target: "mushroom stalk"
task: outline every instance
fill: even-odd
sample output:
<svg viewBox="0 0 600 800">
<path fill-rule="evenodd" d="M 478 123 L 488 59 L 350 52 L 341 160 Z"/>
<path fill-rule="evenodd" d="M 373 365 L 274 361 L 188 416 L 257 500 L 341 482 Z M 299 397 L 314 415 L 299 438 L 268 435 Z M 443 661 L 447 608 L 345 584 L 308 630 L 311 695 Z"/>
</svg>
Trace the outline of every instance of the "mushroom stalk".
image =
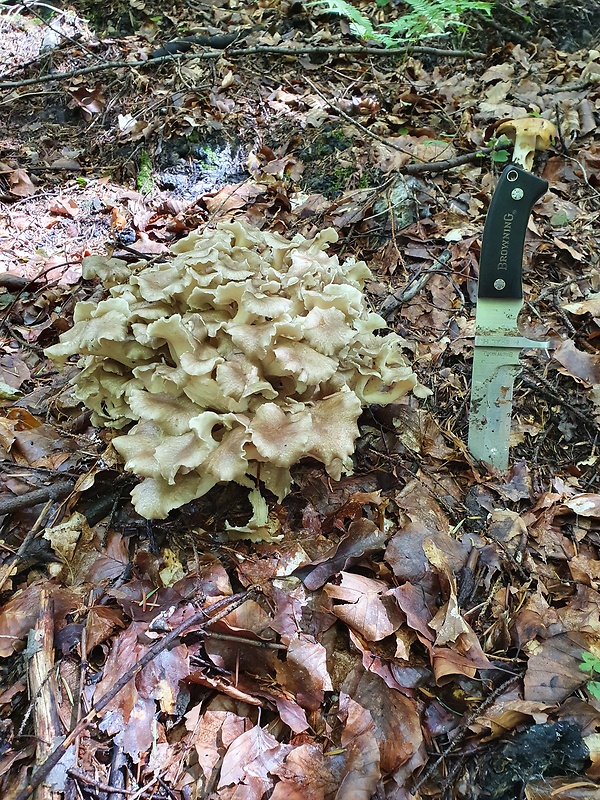
<svg viewBox="0 0 600 800">
<path fill-rule="evenodd" d="M 507 136 L 514 145 L 512 162 L 531 172 L 532 170 L 535 153 L 549 148 L 557 132 L 555 125 L 550 121 L 541 117 L 525 117 L 502 123 L 497 129 L 497 134 Z"/>
</svg>

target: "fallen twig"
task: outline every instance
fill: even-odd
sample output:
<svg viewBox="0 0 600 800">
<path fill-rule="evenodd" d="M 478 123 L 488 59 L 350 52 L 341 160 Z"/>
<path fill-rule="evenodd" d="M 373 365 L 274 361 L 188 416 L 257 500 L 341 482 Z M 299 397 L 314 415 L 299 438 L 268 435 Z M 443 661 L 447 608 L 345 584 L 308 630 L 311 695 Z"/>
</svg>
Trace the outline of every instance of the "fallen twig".
<svg viewBox="0 0 600 800">
<path fill-rule="evenodd" d="M 121 791 L 121 795 L 124 797 L 126 781 L 126 775 L 127 757 L 122 746 L 117 745 L 113 739 L 112 746 L 112 751 L 109 775 L 109 784 L 113 790 Z M 118 795 L 115 800 L 123 800 Z M 132 794 L 137 794 L 137 791 Z"/>
<path fill-rule="evenodd" d="M 575 407 L 564 398 L 545 377 L 533 368 L 526 364 L 523 364 L 523 370 L 531 376 L 530 378 L 523 377 L 521 381 L 538 392 L 547 396 L 554 402 L 558 402 L 565 410 L 586 426 L 598 427 L 592 415 L 584 413 Z"/>
<path fill-rule="evenodd" d="M 5 288 L 10 292 L 24 289 L 33 285 L 30 279 L 8 273 L 0 274 L 0 287 Z"/>
<path fill-rule="evenodd" d="M 0 592 L 9 578 L 14 575 L 25 558 L 32 543 L 38 535 L 45 523 L 47 515 L 53 504 L 53 498 L 47 500 L 45 505 L 34 524 L 28 532 L 16 553 L 15 553 L 0 565 Z M 71 486 L 69 491 L 73 488 Z"/>
<path fill-rule="evenodd" d="M 99 792 L 110 793 L 130 796 L 134 794 L 134 792 L 126 789 L 116 788 L 106 784 L 98 782 L 81 771 L 74 769 L 70 769 L 66 771 L 73 779 L 81 782 L 93 788 Z"/>
<path fill-rule="evenodd" d="M 476 10 L 472 10 L 471 13 L 478 19 L 480 23 L 496 30 L 506 37 L 513 41 L 526 45 L 531 43 L 531 40 L 516 31 L 515 30 L 504 25 L 482 12 Z"/>
<path fill-rule="evenodd" d="M 540 90 L 540 94 L 557 94 L 563 92 L 580 91 L 587 88 L 597 82 L 590 78 L 584 78 L 563 85 L 551 86 L 547 86 Z"/>
<path fill-rule="evenodd" d="M 77 49 L 82 50 L 94 58 L 101 60 L 101 57 L 95 53 L 82 41 L 77 40 L 57 29 L 35 10 L 35 6 L 42 6 L 50 10 L 58 16 L 64 16 L 66 12 L 60 8 L 44 3 L 37 2 L 27 5 L 28 11 L 42 26 L 56 34 L 64 41 L 68 42 L 75 46 Z"/>
<path fill-rule="evenodd" d="M 50 486 L 40 488 L 24 494 L 15 496 L 0 496 L 0 515 L 11 513 L 24 508 L 30 508 L 41 503 L 50 500 L 57 500 L 63 498 L 72 491 L 74 484 L 72 481 L 63 481 Z"/>
<path fill-rule="evenodd" d="M 408 164 L 398 170 L 399 172 L 411 175 L 419 174 L 427 172 L 432 173 L 437 173 L 470 163 L 476 163 L 491 153 L 492 148 L 486 147 L 474 152 L 461 154 L 449 159 L 438 161 L 433 161 L 416 164 Z"/>
<path fill-rule="evenodd" d="M 57 703 L 58 691 L 56 677 L 54 670 L 54 602 L 48 587 L 43 587 L 40 599 L 40 614 L 34 628 L 29 632 L 28 647 L 34 651 L 30 655 L 28 671 L 29 688 L 33 706 L 33 720 L 36 743 L 36 763 L 43 763 L 60 735 L 61 728 Z M 52 788 L 44 783 L 41 787 L 40 800 L 52 797 Z"/>
<path fill-rule="evenodd" d="M 253 640 L 248 638 L 208 631 L 206 631 L 204 635 L 210 638 L 222 641 L 227 641 L 250 646 L 261 648 L 283 650 L 288 650 L 287 646 L 284 644 L 262 640 Z"/>
<path fill-rule="evenodd" d="M 373 55 L 381 57 L 393 57 L 398 55 L 417 54 L 435 55 L 442 57 L 463 57 L 471 59 L 482 59 L 486 57 L 483 53 L 468 51 L 439 49 L 432 47 L 411 46 L 389 49 L 362 47 L 296 47 L 292 48 L 263 46 L 257 46 L 252 48 L 231 49 L 226 51 L 220 50 L 212 50 L 199 53 L 179 53 L 141 61 L 116 61 L 87 66 L 63 73 L 57 73 L 16 81 L 7 81 L 0 83 L 0 89 L 11 89 L 43 83 L 68 79 L 81 75 L 122 68 L 141 68 L 181 59 L 194 60 L 216 59 L 222 57 L 225 51 L 230 58 L 252 55 L 268 54 L 291 58 L 301 55 Z"/>
<path fill-rule="evenodd" d="M 222 619 L 260 591 L 258 587 L 252 587 L 245 591 L 220 600 L 208 607 L 197 612 L 150 647 L 137 663 L 121 676 L 110 689 L 99 699 L 85 716 L 81 718 L 77 724 L 32 776 L 28 785 L 16 796 L 15 800 L 28 800 L 49 774 L 61 760 L 75 740 L 110 702 L 130 681 L 134 679 L 145 666 L 152 661 L 172 643 L 193 626 L 198 625 L 200 630 Z"/>
<path fill-rule="evenodd" d="M 498 697 L 515 682 L 523 676 L 516 673 L 498 687 L 470 714 L 466 720 L 455 732 L 450 743 L 444 748 L 436 760 L 428 766 L 419 778 L 415 785 L 410 791 L 412 795 L 416 794 L 424 783 L 432 776 L 446 757 L 452 753 L 468 733 L 470 725 L 491 707 Z"/>
<path fill-rule="evenodd" d="M 308 77 L 304 76 L 304 81 L 327 103 L 329 107 L 349 122 L 358 129 L 370 137 L 392 149 L 407 155 L 412 155 L 409 151 L 393 143 L 391 143 L 376 133 L 371 131 L 340 108 L 333 102 L 326 97 L 314 83 Z"/>
<path fill-rule="evenodd" d="M 10 316 L 12 309 L 22 294 L 30 288 L 36 286 L 40 279 L 52 271 L 64 266 L 71 266 L 73 262 L 69 261 L 65 261 L 42 270 L 35 276 L 24 284 L 19 289 L 16 295 L 7 306 L 0 320 L 0 330 L 6 324 Z M 6 513 L 1 511 L 0 511 L 0 513 Z M 37 195 L 39 198 L 41 195 Z"/>
<path fill-rule="evenodd" d="M 450 261 L 451 254 L 449 250 L 444 250 L 431 267 L 412 277 L 409 281 L 406 286 L 386 298 L 378 311 L 386 320 L 403 304 L 408 302 L 414 298 L 425 286 L 430 279 L 435 274 L 445 274 L 447 271 L 442 268 Z"/>
<path fill-rule="evenodd" d="M 536 305 L 542 301 L 547 297 L 552 295 L 559 294 L 563 289 L 583 281 L 591 280 L 593 276 L 593 272 L 587 272 L 575 277 L 571 277 L 559 283 L 551 285 L 541 290 L 536 298 L 530 301 L 530 305 Z"/>
<path fill-rule="evenodd" d="M 417 164 L 408 164 L 398 169 L 397 173 L 412 175 L 426 173 L 437 173 L 469 163 L 475 163 L 490 153 L 493 148 L 487 147 L 475 152 L 462 154 L 449 159 L 439 161 L 425 162 Z M 392 149 L 407 155 L 413 155 L 410 151 L 384 138 L 367 128 L 344 111 L 327 98 L 314 83 L 308 77 L 304 76 L 304 80 L 328 105 L 333 110 L 366 135 Z"/>
</svg>

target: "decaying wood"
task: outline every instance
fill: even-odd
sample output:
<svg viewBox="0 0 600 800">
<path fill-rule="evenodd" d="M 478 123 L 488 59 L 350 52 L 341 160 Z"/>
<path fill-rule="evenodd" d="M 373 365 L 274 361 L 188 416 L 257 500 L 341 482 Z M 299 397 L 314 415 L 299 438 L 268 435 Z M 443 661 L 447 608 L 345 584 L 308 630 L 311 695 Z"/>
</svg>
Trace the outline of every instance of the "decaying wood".
<svg viewBox="0 0 600 800">
<path fill-rule="evenodd" d="M 57 684 L 54 669 L 54 602 L 48 590 L 42 589 L 40 613 L 36 627 L 30 632 L 28 647 L 31 652 L 28 673 L 30 695 L 33 705 L 33 720 L 36 739 L 36 765 L 43 764 L 61 738 L 61 726 L 57 706 Z M 61 793 L 53 790 L 51 773 L 38 787 L 35 794 L 36 800 L 59 800 Z"/>
<path fill-rule="evenodd" d="M 14 495 L 0 497 L 0 515 L 11 513 L 24 508 L 29 508 L 51 499 L 59 499 L 67 495 L 73 489 L 74 481 L 61 481 L 53 485 L 37 489 L 22 495 Z"/>
</svg>

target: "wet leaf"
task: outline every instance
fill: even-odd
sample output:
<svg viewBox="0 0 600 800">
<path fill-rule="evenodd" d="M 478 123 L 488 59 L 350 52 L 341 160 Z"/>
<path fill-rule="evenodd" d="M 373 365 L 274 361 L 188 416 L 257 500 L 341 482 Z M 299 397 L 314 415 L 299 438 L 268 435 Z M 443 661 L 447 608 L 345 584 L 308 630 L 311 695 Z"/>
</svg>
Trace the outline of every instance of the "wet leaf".
<svg viewBox="0 0 600 800">
<path fill-rule="evenodd" d="M 315 590 L 324 585 L 331 576 L 345 569 L 366 555 L 370 555 L 382 549 L 386 540 L 385 534 L 377 528 L 375 524 L 364 518 L 351 523 L 348 529 L 348 534 L 337 546 L 333 555 L 324 557 L 318 565 L 304 579 L 305 586 L 310 590 Z"/>
<path fill-rule="evenodd" d="M 592 635 L 573 632 L 555 636 L 543 642 L 533 642 L 529 648 L 529 659 L 524 681 L 525 699 L 550 704 L 558 704 L 564 700 L 585 682 L 585 677 L 579 667 L 584 652 L 598 649 L 600 640 Z"/>
</svg>

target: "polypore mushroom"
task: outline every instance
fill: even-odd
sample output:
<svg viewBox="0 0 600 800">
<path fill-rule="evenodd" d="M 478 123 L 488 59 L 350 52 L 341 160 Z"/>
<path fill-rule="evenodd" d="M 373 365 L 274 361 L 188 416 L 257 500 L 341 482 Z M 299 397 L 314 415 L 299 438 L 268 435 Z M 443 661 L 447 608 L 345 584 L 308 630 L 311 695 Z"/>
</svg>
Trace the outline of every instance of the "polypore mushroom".
<svg viewBox="0 0 600 800">
<path fill-rule="evenodd" d="M 535 152 L 548 149 L 557 132 L 555 125 L 547 119 L 540 117 L 526 117 L 503 122 L 497 129 L 497 134 L 507 136 L 514 145 L 512 162 L 529 171 L 532 169 Z"/>
<path fill-rule="evenodd" d="M 203 495 L 218 483 L 234 481 L 253 490 L 259 481 L 282 501 L 291 488 L 291 467 L 305 457 L 319 460 L 334 480 L 351 470 L 360 413 L 365 404 L 388 404 L 411 391 L 420 396 L 426 393 L 400 349 L 404 343 L 397 334 L 375 335 L 387 326 L 384 319 L 369 310 L 363 290 L 370 273 L 365 263 L 349 259 L 343 263 L 326 252 L 328 243 L 337 241 L 337 232 L 327 228 L 310 242 L 298 235 L 292 241 L 238 221 L 219 224 L 216 229 L 192 233 L 172 247 L 172 258 L 164 264 L 135 264 L 130 271 L 122 260 L 94 258 L 84 269 L 98 272 L 107 283 L 109 297 L 99 303 L 78 303 L 73 327 L 46 353 L 61 364 L 70 355 L 79 354 L 81 371 L 75 379 L 75 395 L 93 410 L 92 422 L 123 431 L 111 441 L 128 469 L 143 479 L 131 494 L 136 510 L 148 519 L 163 518 L 172 510 Z M 265 505 L 253 496 L 254 520 L 237 534 L 246 535 L 266 518 Z"/>
</svg>

